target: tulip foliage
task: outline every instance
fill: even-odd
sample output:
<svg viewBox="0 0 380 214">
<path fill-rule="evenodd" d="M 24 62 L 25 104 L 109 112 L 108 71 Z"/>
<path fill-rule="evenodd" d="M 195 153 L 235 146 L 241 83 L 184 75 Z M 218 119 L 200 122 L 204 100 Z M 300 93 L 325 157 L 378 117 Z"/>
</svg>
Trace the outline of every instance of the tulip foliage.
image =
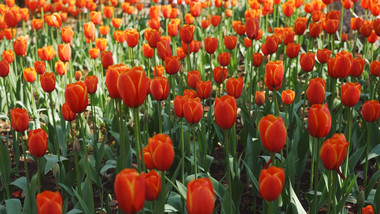
<svg viewBox="0 0 380 214">
<path fill-rule="evenodd" d="M 380 1 L 342 0 L 336 3 L 331 0 L 244 0 L 126 0 L 122 2 L 115 0 L 29 0 L 18 6 L 19 0 L 0 1 L 0 129 L 1 133 L 0 156 L 0 213 L 56 214 L 65 213 L 187 213 L 191 214 L 272 213 L 380 213 L 380 144 L 380 41 Z"/>
</svg>

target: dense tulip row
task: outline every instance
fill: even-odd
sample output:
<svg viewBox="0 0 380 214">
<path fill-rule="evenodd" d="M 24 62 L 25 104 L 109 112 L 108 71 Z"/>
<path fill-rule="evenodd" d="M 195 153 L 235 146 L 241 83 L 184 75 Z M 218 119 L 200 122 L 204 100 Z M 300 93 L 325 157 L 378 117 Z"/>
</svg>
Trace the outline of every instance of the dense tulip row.
<svg viewBox="0 0 380 214">
<path fill-rule="evenodd" d="M 319 213 L 320 209 L 332 213 L 352 213 L 345 205 L 350 202 L 361 213 L 380 212 L 379 167 L 380 69 L 379 53 L 380 19 L 380 2 L 367 0 L 342 0 L 339 6 L 332 4 L 332 0 L 291 1 L 271 0 L 196 0 L 158 1 L 127 0 L 122 3 L 116 0 L 27 0 L 23 9 L 16 5 L 14 0 L 7 0 L 0 4 L 0 53 L 2 140 L 0 147 L 0 210 L 9 213 L 158 213 L 210 214 L 215 213 Z M 343 26 L 347 10 L 352 14 L 350 26 Z M 354 12 L 356 6 L 366 13 L 360 17 Z"/>
</svg>

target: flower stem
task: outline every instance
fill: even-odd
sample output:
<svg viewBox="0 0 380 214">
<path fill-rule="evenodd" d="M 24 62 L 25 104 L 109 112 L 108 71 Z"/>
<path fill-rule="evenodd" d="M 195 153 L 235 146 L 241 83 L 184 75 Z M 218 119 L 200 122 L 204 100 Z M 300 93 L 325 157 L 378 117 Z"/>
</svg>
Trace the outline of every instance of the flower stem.
<svg viewBox="0 0 380 214">
<path fill-rule="evenodd" d="M 51 108 L 51 112 L 53 120 L 54 129 L 53 129 L 55 133 L 55 137 L 56 139 L 54 141 L 55 147 L 57 151 L 58 162 L 60 162 L 60 153 L 59 140 L 56 128 L 56 121 L 54 112 L 55 108 L 53 101 L 52 94 L 53 93 L 49 93 L 49 96 Z"/>
<path fill-rule="evenodd" d="M 195 137 L 196 139 L 195 135 L 196 137 L 195 132 L 195 125 L 192 125 L 193 135 L 193 141 L 194 157 L 194 165 L 195 175 L 195 179 L 197 179 L 197 152 L 196 141 Z"/>
<path fill-rule="evenodd" d="M 347 121 L 348 125 L 348 142 L 352 141 L 351 140 L 351 130 L 352 120 L 351 122 L 352 114 L 352 109 L 353 108 L 349 107 L 349 112 Z M 348 170 L 349 158 L 350 148 L 350 144 L 349 144 L 347 149 L 346 158 L 346 162 L 345 167 L 344 176 L 347 177 Z"/>
<path fill-rule="evenodd" d="M 37 189 L 38 193 L 40 193 L 41 185 L 40 176 L 41 178 L 40 173 L 41 168 L 40 165 L 40 158 L 37 158 Z"/>
<path fill-rule="evenodd" d="M 161 110 L 162 112 L 161 107 L 161 101 L 158 101 L 157 99 L 157 111 L 158 111 L 157 113 L 158 119 L 159 133 L 162 133 L 162 125 Z"/>
<path fill-rule="evenodd" d="M 317 195 L 318 179 L 319 160 L 318 155 L 320 152 L 320 150 L 321 138 L 318 138 L 318 143 L 316 145 L 316 151 L 317 151 L 315 160 L 316 162 L 315 173 L 314 178 L 315 176 L 314 189 L 314 201 L 313 199 L 314 207 L 314 213 L 318 213 L 317 206 L 318 205 L 317 200 Z"/>
<path fill-rule="evenodd" d="M 231 201 L 232 199 L 232 189 L 231 172 L 229 158 L 229 152 L 230 154 L 229 147 L 228 137 L 229 130 L 224 130 L 224 137 L 225 145 L 226 161 L 225 166 L 226 164 L 227 175 L 228 191 L 230 198 Z M 230 212 L 231 214 L 232 212 L 232 206 Z"/>
<path fill-rule="evenodd" d="M 278 116 L 279 116 L 279 109 L 277 97 L 277 92 L 276 88 L 274 88 L 273 93 L 274 104 L 275 106 L 274 105 L 275 111 L 275 115 Z"/>
<path fill-rule="evenodd" d="M 122 163 L 121 164 L 121 169 L 127 168 L 126 167 L 126 146 L 124 142 L 124 137 L 123 120 L 123 114 L 122 101 L 120 100 L 118 101 L 119 107 L 119 127 L 120 135 L 119 139 L 120 153 L 121 157 L 120 159 Z"/>
<path fill-rule="evenodd" d="M 368 164 L 369 147 L 370 139 L 371 124 L 370 122 L 366 123 L 368 124 L 367 133 L 367 139 L 366 146 L 365 161 L 364 176 L 363 185 L 366 191 L 367 185 L 367 180 Z"/>
<path fill-rule="evenodd" d="M 183 120 L 181 117 L 181 157 L 182 167 L 181 172 L 182 182 L 184 185 L 185 175 L 184 171 L 185 166 L 184 162 L 185 160 L 184 143 L 183 125 Z"/>
<path fill-rule="evenodd" d="M 139 115 L 139 111 L 138 107 L 133 109 L 135 125 L 135 129 L 136 145 L 137 149 L 136 153 L 137 153 L 138 170 L 140 173 L 145 170 L 144 158 L 142 154 L 142 145 L 140 139 Z"/>
</svg>

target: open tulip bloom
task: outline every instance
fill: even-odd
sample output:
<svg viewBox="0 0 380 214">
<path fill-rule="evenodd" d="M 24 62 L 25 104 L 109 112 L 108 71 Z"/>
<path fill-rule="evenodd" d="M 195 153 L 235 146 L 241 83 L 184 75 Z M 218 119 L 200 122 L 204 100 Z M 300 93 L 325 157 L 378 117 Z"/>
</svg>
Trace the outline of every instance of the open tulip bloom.
<svg viewBox="0 0 380 214">
<path fill-rule="evenodd" d="M 33 0 L 24 1 L 5 0 L 0 3 L 0 129 L 1 133 L 0 156 L 0 212 L 41 214 L 48 213 L 179 213 L 183 214 L 282 213 L 380 213 L 379 167 L 380 105 L 380 1 L 366 0 L 341 0 L 341 5 L 329 0 L 248 0 L 207 0 L 203 1 L 181 0 L 143 0 L 55 1 Z"/>
</svg>

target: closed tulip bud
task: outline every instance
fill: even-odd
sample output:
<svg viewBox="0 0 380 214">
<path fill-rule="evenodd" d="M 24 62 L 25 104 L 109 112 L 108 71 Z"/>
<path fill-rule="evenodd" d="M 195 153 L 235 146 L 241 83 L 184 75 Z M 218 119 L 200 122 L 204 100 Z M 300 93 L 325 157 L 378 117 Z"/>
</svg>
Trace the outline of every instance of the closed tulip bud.
<svg viewBox="0 0 380 214">
<path fill-rule="evenodd" d="M 359 17 L 355 18 L 357 17 L 352 17 L 351 20 L 350 25 L 352 30 L 356 30 L 360 29 L 361 23 L 362 25 L 363 20 Z"/>
<path fill-rule="evenodd" d="M 228 72 L 227 68 L 224 68 L 220 66 L 216 66 L 213 70 L 213 74 L 214 80 L 215 82 L 220 84 L 221 83 L 228 77 Z"/>
<path fill-rule="evenodd" d="M 256 91 L 255 96 L 255 101 L 256 105 L 260 106 L 264 104 L 265 102 L 265 91 Z"/>
<path fill-rule="evenodd" d="M 339 170 L 339 168 L 342 163 L 345 159 L 346 158 L 347 148 L 349 144 L 346 140 L 345 136 L 342 134 L 334 134 L 331 138 L 326 140 L 323 144 L 320 151 L 320 157 L 323 164 L 326 169 L 331 170 Z"/>
<path fill-rule="evenodd" d="M 174 160 L 174 151 L 172 141 L 170 137 L 168 135 L 164 134 L 157 134 L 150 138 L 148 140 L 148 144 L 146 148 L 151 155 L 151 160 L 154 167 L 154 168 L 162 171 L 166 171 L 170 169 Z"/>
<path fill-rule="evenodd" d="M 41 86 L 44 91 L 48 93 L 51 93 L 55 88 L 56 80 L 55 76 L 53 72 L 45 72 L 47 73 L 43 73 L 40 78 L 41 82 Z"/>
<path fill-rule="evenodd" d="M 147 169 L 151 170 L 154 169 L 154 166 L 152 161 L 151 154 L 148 149 L 148 147 L 146 147 L 142 149 L 143 154 L 144 158 L 144 162 L 146 169 Z"/>
<path fill-rule="evenodd" d="M 118 202 L 119 208 L 125 213 L 138 213 L 144 207 L 145 197 L 145 182 L 144 175 L 140 175 L 135 169 L 124 169 L 116 175 L 114 186 L 114 190 L 116 198 Z"/>
<path fill-rule="evenodd" d="M 245 27 L 246 34 L 249 39 L 256 39 L 258 37 L 259 33 L 259 22 L 257 18 L 250 18 L 246 20 Z"/>
<path fill-rule="evenodd" d="M 147 88 L 148 87 L 147 82 L 146 76 L 144 71 L 138 68 L 136 69 L 132 69 L 127 71 L 127 72 L 120 74 L 120 75 L 117 80 L 117 87 L 120 95 L 123 100 L 125 105 L 131 108 L 139 107 L 145 101 Z"/>
<path fill-rule="evenodd" d="M 16 55 L 21 56 L 26 56 L 27 40 L 28 39 L 26 39 L 22 36 L 21 36 L 17 38 L 16 39 L 13 43 L 13 49 Z"/>
<path fill-rule="evenodd" d="M 372 23 L 373 22 L 364 20 L 361 25 L 360 30 L 361 35 L 365 37 L 371 36 L 370 35 L 372 32 Z"/>
<path fill-rule="evenodd" d="M 372 25 L 373 25 L 373 29 L 378 37 L 379 35 L 380 37 L 380 18 L 376 18 L 378 19 L 373 20 Z"/>
<path fill-rule="evenodd" d="M 279 89 L 280 89 L 282 84 L 284 71 L 283 64 L 283 62 L 281 61 L 277 61 L 273 62 L 271 61 L 266 64 L 266 71 L 264 79 L 265 83 L 269 90 L 273 91 L 274 89 L 275 87 L 277 91 Z"/>
<path fill-rule="evenodd" d="M 308 72 L 312 71 L 314 67 L 315 63 L 315 54 L 310 52 L 306 53 L 301 54 L 300 60 L 300 64 L 303 71 Z"/>
<path fill-rule="evenodd" d="M 23 132 L 28 128 L 29 120 L 28 114 L 26 110 L 22 108 L 14 108 L 11 112 L 11 121 L 12 127 L 15 131 L 19 132 Z"/>
<path fill-rule="evenodd" d="M 176 56 L 169 56 L 165 58 L 165 63 L 164 65 L 166 73 L 170 74 L 171 75 L 177 74 L 180 69 L 181 65 L 181 61 L 180 57 Z"/>
<path fill-rule="evenodd" d="M 352 64 L 351 70 L 349 75 L 353 77 L 357 77 L 361 76 L 362 73 L 364 69 L 365 65 L 365 60 L 363 58 L 359 57 L 353 59 Z"/>
<path fill-rule="evenodd" d="M 99 11 L 91 11 L 90 13 L 90 17 L 91 23 L 92 21 L 95 25 L 99 25 L 101 23 L 102 19 L 102 13 Z"/>
<path fill-rule="evenodd" d="M 43 59 L 47 61 L 51 61 L 55 56 L 56 55 L 56 51 L 54 50 L 53 46 L 46 46 L 42 48 L 42 51 Z M 71 52 L 71 49 L 70 50 Z"/>
<path fill-rule="evenodd" d="M 153 201 L 157 199 L 159 194 L 161 190 L 161 177 L 159 173 L 156 172 L 158 171 L 152 170 L 148 173 L 142 173 L 145 179 L 145 196 L 146 200 L 151 201 Z"/>
<path fill-rule="evenodd" d="M 65 96 L 66 102 L 74 113 L 80 113 L 86 110 L 88 103 L 88 97 L 87 88 L 83 82 L 79 81 L 71 84 L 66 85 Z"/>
<path fill-rule="evenodd" d="M 201 76 L 199 71 L 189 71 L 187 75 L 187 83 L 190 88 L 195 89 L 196 89 L 196 86 L 199 81 L 201 81 Z"/>
<path fill-rule="evenodd" d="M 109 51 L 105 51 L 101 53 L 101 62 L 104 69 L 106 69 L 111 65 L 113 65 L 113 57 L 111 52 Z"/>
<path fill-rule="evenodd" d="M 169 23 L 168 26 L 168 32 L 169 36 L 173 37 L 177 35 L 178 33 L 178 25 L 174 23 Z"/>
<path fill-rule="evenodd" d="M 312 18 L 313 22 L 319 22 L 321 20 L 321 16 L 323 12 L 324 11 L 313 11 L 312 14 Z"/>
<path fill-rule="evenodd" d="M 203 108 L 199 98 L 195 98 L 193 99 L 188 99 L 186 103 L 184 104 L 183 109 L 184 115 L 187 121 L 188 122 L 192 124 L 197 123 L 199 122 L 202 117 L 203 113 Z"/>
<path fill-rule="evenodd" d="M 327 63 L 329 59 L 332 52 L 331 50 L 327 49 L 318 49 L 317 52 L 317 57 L 318 61 L 322 64 Z"/>
<path fill-rule="evenodd" d="M 295 96 L 295 92 L 289 89 L 287 90 L 282 91 L 281 96 L 282 101 L 284 104 L 289 105 L 292 103 L 293 103 Z"/>
<path fill-rule="evenodd" d="M 189 214 L 212 214 L 214 209 L 215 199 L 215 195 L 213 187 L 211 181 L 207 178 L 201 178 L 194 180 L 194 179 L 189 182 L 187 186 L 187 192 L 186 207 Z"/>
<path fill-rule="evenodd" d="M 294 33 L 292 29 L 291 31 L 288 31 L 284 33 L 284 36 L 283 41 L 286 46 L 289 44 L 294 43 L 295 31 Z"/>
<path fill-rule="evenodd" d="M 107 39 L 105 38 L 96 38 L 95 40 L 95 44 L 97 48 L 101 51 L 104 51 L 106 49 L 107 45 Z"/>
<path fill-rule="evenodd" d="M 232 27 L 237 34 L 242 36 L 245 35 L 246 31 L 245 29 L 245 25 L 243 25 L 241 21 L 233 21 L 232 23 Z M 247 39 L 249 39 L 248 37 Z"/>
<path fill-rule="evenodd" d="M 136 46 L 137 46 L 137 45 L 139 41 L 139 35 L 136 29 L 128 29 L 125 31 L 125 35 L 128 46 L 132 48 Z"/>
<path fill-rule="evenodd" d="M 261 170 L 260 176 L 259 179 L 259 192 L 261 196 L 262 197 L 267 201 L 273 201 L 277 199 L 280 195 L 282 191 L 284 185 L 285 179 L 285 173 L 283 169 L 282 168 L 278 168 L 274 166 L 269 167 L 269 168 Z"/>
<path fill-rule="evenodd" d="M 6 26 L 10 27 L 8 28 L 13 28 L 17 26 L 18 22 L 17 17 L 17 15 L 16 11 L 15 11 L 11 9 L 6 9 L 3 13 L 3 21 L 5 22 Z"/>
<path fill-rule="evenodd" d="M 311 105 L 316 104 L 321 104 L 324 102 L 325 98 L 326 85 L 325 81 L 321 78 L 317 77 L 319 78 L 312 79 L 310 80 L 309 85 L 306 92 L 308 100 Z"/>
<path fill-rule="evenodd" d="M 352 65 L 353 57 L 352 59 L 352 54 L 346 51 L 342 51 L 338 53 L 335 58 L 330 58 L 328 61 L 328 73 L 330 77 L 335 78 L 346 78 L 350 73 Z"/>
<path fill-rule="evenodd" d="M 38 214 L 45 214 L 49 213 L 54 214 L 62 214 L 62 198 L 60 193 L 58 192 L 44 191 L 44 192 L 37 194 L 36 198 L 37 210 Z"/>
<path fill-rule="evenodd" d="M 338 29 L 339 25 L 339 20 L 333 19 L 327 19 L 326 22 L 326 29 L 325 29 L 327 33 L 331 34 L 335 34 Z"/>
<path fill-rule="evenodd" d="M 321 31 L 321 23 L 317 23 L 313 22 L 311 24 L 310 22 L 309 29 L 309 35 L 310 37 L 315 39 L 316 38 L 320 35 Z"/>
<path fill-rule="evenodd" d="M 297 17 L 297 18 L 294 24 L 294 30 L 297 35 L 303 35 L 306 29 L 307 25 L 307 18 L 305 17 Z"/>
<path fill-rule="evenodd" d="M 153 98 L 158 101 L 166 100 L 167 96 L 168 98 L 169 90 L 169 83 L 167 78 L 165 77 L 156 77 L 152 79 L 150 84 L 150 88 Z"/>
<path fill-rule="evenodd" d="M 175 100 L 174 98 L 174 104 L 173 102 L 174 107 L 174 111 L 177 117 L 184 117 L 183 107 L 185 103 L 186 103 L 188 98 L 185 96 L 176 96 Z"/>
<path fill-rule="evenodd" d="M 60 60 L 64 62 L 66 62 L 70 60 L 71 54 L 71 49 L 70 44 L 62 44 L 58 45 L 58 55 Z"/>
<path fill-rule="evenodd" d="M 99 26 L 99 33 L 104 36 L 105 36 L 109 33 L 110 29 L 110 27 L 108 26 Z"/>
<path fill-rule="evenodd" d="M 378 61 L 372 61 L 370 64 L 370 73 L 374 76 L 376 76 L 374 77 L 380 76 L 380 62 Z"/>
<path fill-rule="evenodd" d="M 193 40 L 195 30 L 195 26 L 193 25 L 188 25 L 186 24 L 182 26 L 179 30 L 179 35 L 182 41 L 188 44 Z"/>
<path fill-rule="evenodd" d="M 122 19 L 120 18 L 112 18 L 111 23 L 112 21 L 112 26 L 116 29 L 120 27 L 122 23 Z"/>
<path fill-rule="evenodd" d="M 309 109 L 308 122 L 308 128 L 309 134 L 313 137 L 317 138 L 321 138 L 326 137 L 329 132 L 330 132 L 331 126 L 331 115 L 329 110 L 327 104 L 322 105 L 320 104 L 315 104 Z"/>
<path fill-rule="evenodd" d="M 293 1 L 289 1 L 285 3 L 284 3 L 281 5 L 282 9 L 283 12 L 286 17 L 288 17 L 292 16 L 293 12 L 294 14 L 295 5 Z"/>
<path fill-rule="evenodd" d="M 341 87 L 341 91 L 342 103 L 346 106 L 351 107 L 355 106 L 360 98 L 361 90 L 361 85 L 358 83 L 353 83 L 349 82 L 347 83 L 343 83 Z"/>
<path fill-rule="evenodd" d="M 298 55 L 301 47 L 300 44 L 296 43 L 289 43 L 286 47 L 286 54 L 289 58 L 293 59 L 291 58 L 296 58 Z"/>
<path fill-rule="evenodd" d="M 63 118 L 67 121 L 69 122 L 75 120 L 76 118 L 76 114 L 73 112 L 71 110 L 68 104 L 66 103 L 65 102 L 62 106 L 62 110 L 61 108 Z"/>
<path fill-rule="evenodd" d="M 365 102 L 362 107 L 362 111 L 363 119 L 368 122 L 373 122 L 377 121 L 380 116 L 380 105 L 378 100 L 369 100 Z"/>
<path fill-rule="evenodd" d="M 221 16 L 217 15 L 212 15 L 211 17 L 211 21 L 210 19 L 212 25 L 215 27 L 219 25 L 221 21 Z"/>
<path fill-rule="evenodd" d="M 219 54 L 218 57 L 218 61 L 220 65 L 224 67 L 229 65 L 230 64 L 231 56 L 228 52 L 223 52 Z"/>
<path fill-rule="evenodd" d="M 230 128 L 234 125 L 236 119 L 237 111 L 237 106 L 236 101 L 234 97 L 228 95 L 224 95 L 224 96 L 215 99 L 214 109 L 214 113 L 215 121 L 220 128 L 226 130 Z"/>
<path fill-rule="evenodd" d="M 74 30 L 73 32 L 72 27 L 62 27 L 61 30 L 61 38 L 64 43 L 70 43 L 72 40 L 74 36 Z"/>
<path fill-rule="evenodd" d="M 42 74 L 44 73 L 46 68 L 45 61 L 38 61 L 34 62 L 34 68 L 38 74 Z"/>
<path fill-rule="evenodd" d="M 197 94 L 200 99 L 206 99 L 210 97 L 211 93 L 212 86 L 211 85 L 211 81 L 198 81 L 196 85 Z"/>
<path fill-rule="evenodd" d="M 285 144 L 287 135 L 287 131 L 283 121 L 281 117 L 276 117 L 273 115 L 267 115 L 260 120 L 259 125 L 259 130 L 261 139 L 264 147 L 269 151 L 275 153 L 279 153 L 282 149 Z"/>
<path fill-rule="evenodd" d="M 28 140 L 28 147 L 31 154 L 35 157 L 40 158 L 45 155 L 47 149 L 48 143 L 48 136 L 45 130 L 41 129 L 37 129 L 30 132 L 29 131 Z"/>
<path fill-rule="evenodd" d="M 252 45 L 252 40 L 251 40 L 248 38 L 244 38 L 244 45 L 246 48 L 250 48 Z"/>
<path fill-rule="evenodd" d="M 224 44 L 227 49 L 231 50 L 235 48 L 237 43 L 237 37 L 235 36 L 225 36 L 224 39 Z"/>
<path fill-rule="evenodd" d="M 14 52 L 11 50 L 7 50 L 2 53 L 3 60 L 7 61 L 8 63 L 12 63 L 14 60 Z"/>
<path fill-rule="evenodd" d="M 185 23 L 189 24 L 193 24 L 194 23 L 194 19 L 195 19 L 190 13 L 186 13 L 185 16 Z"/>
<path fill-rule="evenodd" d="M 262 63 L 263 58 L 263 54 L 261 53 L 253 53 L 253 66 L 258 67 L 260 67 Z"/>
<path fill-rule="evenodd" d="M 100 54 L 100 50 L 96 47 L 94 48 L 89 49 L 89 54 L 92 59 L 94 59 L 98 58 L 99 54 Z"/>
<path fill-rule="evenodd" d="M 37 76 L 37 73 L 35 69 L 31 67 L 27 67 L 29 68 L 24 69 L 23 74 L 25 81 L 29 82 L 31 83 L 35 81 Z"/>
<path fill-rule="evenodd" d="M 55 65 L 55 69 L 57 73 L 58 74 L 62 76 L 65 75 L 65 74 L 68 69 L 68 63 L 65 63 L 61 61 L 57 61 Z"/>
<path fill-rule="evenodd" d="M 161 40 L 161 35 L 160 31 L 153 29 L 146 29 L 144 33 L 145 38 L 148 42 L 148 43 L 151 48 L 155 48 L 157 47 L 157 43 Z"/>
<path fill-rule="evenodd" d="M 372 32 L 368 38 L 367 36 L 367 41 L 372 44 L 376 42 L 378 40 L 378 36 L 376 35 L 375 31 L 372 31 Z"/>
<path fill-rule="evenodd" d="M 362 214 L 375 214 L 374 210 L 372 206 L 373 205 L 369 205 L 367 206 L 362 208 Z"/>
<path fill-rule="evenodd" d="M 235 98 L 236 99 L 240 98 L 241 95 L 243 90 L 244 82 L 244 78 L 242 77 L 238 78 L 231 78 L 227 80 L 226 85 L 226 90 L 227 94 Z"/>
<path fill-rule="evenodd" d="M 346 42 L 348 39 L 348 35 L 344 33 L 342 33 L 341 36 L 341 40 L 342 42 Z"/>
<path fill-rule="evenodd" d="M 87 92 L 90 94 L 94 94 L 96 92 L 97 88 L 98 81 L 98 77 L 94 75 L 91 75 L 86 77 L 84 82 L 87 88 Z"/>
<path fill-rule="evenodd" d="M 1 77 L 5 77 L 8 76 L 9 72 L 9 64 L 6 60 L 2 60 L 1 62 L 0 60 L 0 75 Z"/>
<path fill-rule="evenodd" d="M 165 58 L 168 56 L 172 56 L 172 53 L 170 45 L 170 40 L 165 39 L 161 39 L 161 41 L 157 43 L 157 50 L 158 56 L 159 56 L 161 60 L 165 61 Z"/>
<path fill-rule="evenodd" d="M 86 38 L 91 39 L 95 36 L 96 29 L 94 23 L 92 22 L 87 22 L 89 23 L 85 23 L 83 27 L 84 29 L 84 34 Z"/>
<path fill-rule="evenodd" d="M 204 45 L 205 49 L 208 54 L 212 54 L 217 50 L 218 46 L 218 39 L 216 38 L 206 37 L 204 41 Z"/>
<path fill-rule="evenodd" d="M 125 73 L 128 69 L 128 67 L 123 64 L 119 64 L 117 65 L 113 65 L 108 68 L 106 72 L 106 84 L 110 97 L 114 99 L 121 99 L 121 97 L 118 90 L 117 86 L 118 85 L 114 83 L 117 82 L 120 73 Z"/>
<path fill-rule="evenodd" d="M 116 41 L 121 44 L 125 42 L 125 35 L 123 31 L 119 30 L 115 30 L 114 32 L 114 36 L 113 34 L 115 41 Z"/>
<path fill-rule="evenodd" d="M 106 18 L 111 18 L 113 16 L 114 12 L 114 7 L 112 6 L 105 6 L 103 10 L 103 13 Z"/>
</svg>

